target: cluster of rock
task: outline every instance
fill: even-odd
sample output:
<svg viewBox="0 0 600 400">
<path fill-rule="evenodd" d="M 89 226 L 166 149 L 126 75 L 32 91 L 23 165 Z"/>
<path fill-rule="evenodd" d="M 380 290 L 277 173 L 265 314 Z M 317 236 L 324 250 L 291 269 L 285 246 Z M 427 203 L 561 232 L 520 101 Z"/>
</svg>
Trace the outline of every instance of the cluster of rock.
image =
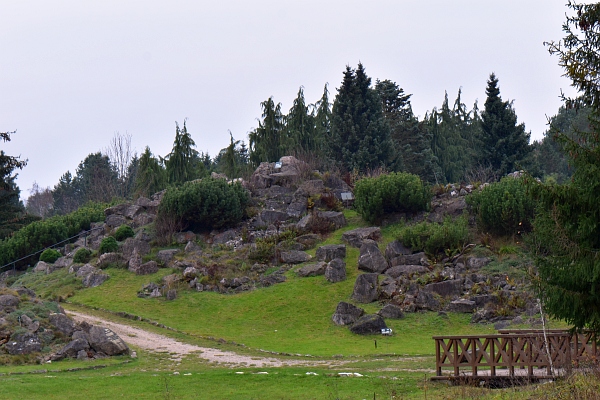
<svg viewBox="0 0 600 400">
<path fill-rule="evenodd" d="M 41 353 L 45 348 L 60 349 L 50 355 L 45 356 L 44 360 L 59 360 L 67 357 L 82 359 L 98 358 L 129 353 L 129 349 L 122 339 L 109 329 L 84 323 L 76 324 L 65 314 L 63 309 L 54 303 L 58 312 L 48 313 L 44 310 L 36 314 L 32 310 L 44 308 L 47 303 L 42 302 L 32 290 L 24 288 L 15 288 L 0 296 L 0 351 L 4 351 L 10 355 L 21 355 L 35 353 Z M 37 303 L 39 307 L 31 307 L 30 303 Z M 67 341 L 67 345 L 59 345 Z"/>
<path fill-rule="evenodd" d="M 344 260 L 346 256 L 346 245 L 326 245 L 318 248 L 316 252 L 316 258 L 318 262 L 314 264 L 309 264 L 304 266 L 297 270 L 297 275 L 301 277 L 315 276 L 324 275 L 327 281 L 334 283 L 342 281 L 346 279 L 346 264 Z"/>
</svg>

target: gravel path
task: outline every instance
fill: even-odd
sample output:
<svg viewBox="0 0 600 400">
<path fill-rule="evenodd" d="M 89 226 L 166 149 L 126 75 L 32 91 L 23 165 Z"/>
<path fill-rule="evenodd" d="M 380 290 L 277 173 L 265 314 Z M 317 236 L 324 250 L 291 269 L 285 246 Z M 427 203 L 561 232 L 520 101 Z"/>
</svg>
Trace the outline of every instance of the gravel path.
<svg viewBox="0 0 600 400">
<path fill-rule="evenodd" d="M 242 355 L 233 352 L 187 344 L 168 337 L 124 324 L 108 321 L 101 318 L 73 311 L 67 311 L 77 322 L 84 321 L 94 325 L 100 325 L 109 328 L 122 338 L 126 343 L 143 349 L 147 351 L 159 353 L 169 353 L 171 359 L 175 362 L 180 362 L 183 357 L 192 354 L 198 354 L 199 358 L 212 362 L 233 367 L 271 367 L 294 366 L 332 366 L 333 362 L 313 360 L 308 361 L 300 360 L 284 360 L 272 357 L 254 357 Z M 336 361 L 336 366 L 345 362 Z"/>
</svg>

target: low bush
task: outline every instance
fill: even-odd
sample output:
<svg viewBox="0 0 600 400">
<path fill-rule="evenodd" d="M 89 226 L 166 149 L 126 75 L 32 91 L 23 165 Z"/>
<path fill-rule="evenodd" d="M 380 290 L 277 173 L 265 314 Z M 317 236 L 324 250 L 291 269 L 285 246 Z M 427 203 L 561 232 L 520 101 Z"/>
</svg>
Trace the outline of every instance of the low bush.
<svg viewBox="0 0 600 400">
<path fill-rule="evenodd" d="M 522 178 L 505 177 L 498 182 L 489 185 L 479 191 L 473 193 L 466 198 L 467 203 L 471 206 L 473 212 L 477 219 L 477 223 L 480 230 L 500 235 L 512 235 L 519 234 L 530 231 L 531 229 L 535 211 L 535 203 L 532 197 L 528 194 L 526 186 Z"/>
<path fill-rule="evenodd" d="M 135 234 L 132 228 L 128 225 L 122 224 L 116 231 L 114 236 L 117 241 L 123 241 L 128 238 L 134 236 Z"/>
<path fill-rule="evenodd" d="M 406 246 L 414 250 L 421 250 L 431 255 L 436 255 L 443 252 L 451 254 L 461 250 L 470 240 L 470 236 L 468 228 L 468 221 L 465 215 L 454 220 L 450 217 L 447 217 L 442 224 L 424 222 L 414 225 L 404 227 L 400 232 L 398 239 Z"/>
<path fill-rule="evenodd" d="M 48 263 L 54 263 L 56 260 L 62 256 L 60 252 L 54 249 L 45 249 L 41 254 L 39 260 Z"/>
<path fill-rule="evenodd" d="M 118 244 L 115 238 L 111 236 L 109 236 L 101 240 L 99 250 L 99 254 L 114 252 L 118 251 Z"/>
<path fill-rule="evenodd" d="M 83 247 L 78 249 L 75 253 L 73 257 L 73 262 L 78 263 L 87 263 L 91 258 L 91 256 L 92 252 L 88 249 Z"/>
<path fill-rule="evenodd" d="M 15 260 L 36 252 L 76 235 L 81 231 L 89 229 L 92 222 L 100 222 L 105 220 L 104 210 L 109 205 L 102 203 L 91 203 L 67 215 L 48 218 L 44 220 L 34 222 L 17 231 L 9 238 L 0 241 L 0 266 L 7 264 Z M 32 263 L 28 260 L 24 260 L 22 264 Z"/>
<path fill-rule="evenodd" d="M 244 211 L 249 202 L 249 196 L 246 190 L 238 183 L 230 184 L 222 179 L 205 178 L 200 181 L 185 182 L 182 186 L 169 188 L 161 201 L 158 212 L 159 220 L 180 220 L 186 225 L 193 229 L 206 230 L 217 229 L 234 225 L 241 221 L 244 216 Z"/>
<path fill-rule="evenodd" d="M 418 176 L 408 173 L 391 173 L 378 176 L 375 178 L 363 178 L 356 183 L 354 192 L 355 198 L 354 206 L 357 211 L 364 219 L 370 223 L 377 223 L 386 213 L 403 212 L 417 212 L 427 209 L 430 199 L 430 192 Z"/>
</svg>

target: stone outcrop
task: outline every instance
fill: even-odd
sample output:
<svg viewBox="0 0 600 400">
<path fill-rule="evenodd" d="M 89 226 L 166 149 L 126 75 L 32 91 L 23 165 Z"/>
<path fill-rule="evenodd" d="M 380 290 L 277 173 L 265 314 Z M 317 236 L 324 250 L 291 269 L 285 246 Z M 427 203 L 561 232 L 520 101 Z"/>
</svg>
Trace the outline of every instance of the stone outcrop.
<svg viewBox="0 0 600 400">
<path fill-rule="evenodd" d="M 325 269 L 325 277 L 329 282 L 334 283 L 340 282 L 346 279 L 347 274 L 346 273 L 346 264 L 343 260 L 339 258 L 335 258 L 328 263 Z"/>
<path fill-rule="evenodd" d="M 360 249 L 360 255 L 358 261 L 358 268 L 364 271 L 374 273 L 383 273 L 388 267 L 387 261 L 381 252 L 378 247 L 377 242 L 369 239 L 363 240 Z"/>
<path fill-rule="evenodd" d="M 354 247 L 361 248 L 362 242 L 366 239 L 370 239 L 376 241 L 381 238 L 381 231 L 379 227 L 368 227 L 364 228 L 359 228 L 343 233 L 342 238 L 343 241 Z"/>
<path fill-rule="evenodd" d="M 346 255 L 346 246 L 342 244 L 336 244 L 332 245 L 327 245 L 319 247 L 316 252 L 315 258 L 320 261 L 328 262 L 336 258 L 345 259 Z"/>
<path fill-rule="evenodd" d="M 297 275 L 300 277 L 305 277 L 323 275 L 325 274 L 325 270 L 328 264 L 322 261 L 315 264 L 311 264 L 304 266 L 297 271 Z"/>
<path fill-rule="evenodd" d="M 334 324 L 339 325 L 351 325 L 355 323 L 359 318 L 365 314 L 365 311 L 361 308 L 357 307 L 350 303 L 345 302 L 341 301 L 337 306 L 335 312 L 332 317 Z"/>
<path fill-rule="evenodd" d="M 363 303 L 370 303 L 378 299 L 379 294 L 378 289 L 378 274 L 374 273 L 368 273 L 366 274 L 362 274 L 358 276 L 355 282 L 352 298 L 358 302 Z"/>
<path fill-rule="evenodd" d="M 381 334 L 381 329 L 387 329 L 387 326 L 384 320 L 380 315 L 374 314 L 368 314 L 359 318 L 350 328 L 350 330 L 352 333 L 364 335 L 373 334 Z"/>
</svg>

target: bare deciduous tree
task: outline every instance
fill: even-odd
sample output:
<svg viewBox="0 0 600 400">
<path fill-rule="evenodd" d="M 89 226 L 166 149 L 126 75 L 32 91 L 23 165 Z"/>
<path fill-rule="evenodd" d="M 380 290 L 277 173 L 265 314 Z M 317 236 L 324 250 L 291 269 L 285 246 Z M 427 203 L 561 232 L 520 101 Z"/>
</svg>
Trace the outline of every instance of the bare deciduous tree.
<svg viewBox="0 0 600 400">
<path fill-rule="evenodd" d="M 114 167 L 117 173 L 119 182 L 118 195 L 124 197 L 126 189 L 126 184 L 130 165 L 133 159 L 136 155 L 135 151 L 132 149 L 131 142 L 132 135 L 126 132 L 125 134 L 120 134 L 117 130 L 111 140 L 109 146 L 105 149 L 104 153 L 108 156 L 111 163 Z"/>
<path fill-rule="evenodd" d="M 44 218 L 51 214 L 54 205 L 54 201 L 51 189 L 49 187 L 41 188 L 35 181 L 29 191 L 30 195 L 26 202 L 26 209 L 28 213 Z"/>
</svg>

